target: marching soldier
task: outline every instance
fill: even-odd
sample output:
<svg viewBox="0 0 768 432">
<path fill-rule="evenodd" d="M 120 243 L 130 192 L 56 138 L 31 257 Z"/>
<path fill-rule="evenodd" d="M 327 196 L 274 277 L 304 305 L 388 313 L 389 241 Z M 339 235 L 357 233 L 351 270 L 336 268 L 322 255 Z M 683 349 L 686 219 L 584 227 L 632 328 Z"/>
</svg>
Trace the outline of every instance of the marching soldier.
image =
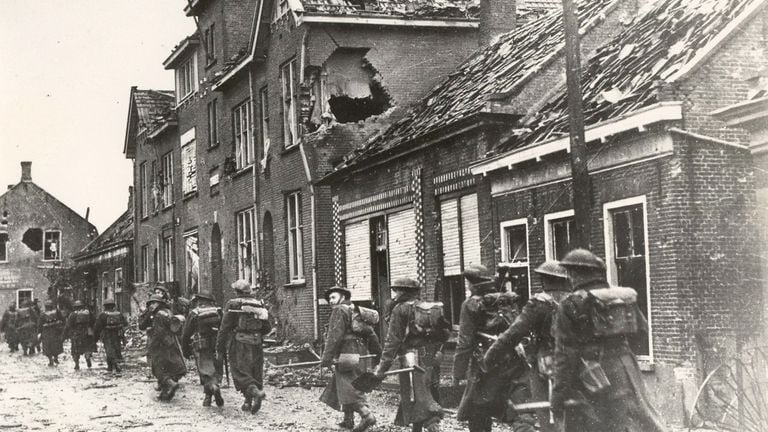
<svg viewBox="0 0 768 432">
<path fill-rule="evenodd" d="M 530 381 L 532 397 L 535 401 L 549 400 L 549 386 L 553 371 L 554 338 L 551 329 L 558 304 L 569 293 L 570 287 L 567 278 L 566 270 L 555 261 L 547 261 L 534 270 L 539 274 L 542 284 L 543 292 L 535 294 L 527 303 L 514 322 L 485 353 L 484 362 L 487 368 L 493 370 L 505 366 L 505 354 L 512 353 L 515 349 L 526 337 L 530 337 L 530 343 L 525 347 L 528 361 L 531 366 Z M 536 412 L 542 432 L 555 432 L 556 428 L 547 408 Z"/>
<path fill-rule="evenodd" d="M 45 302 L 44 306 L 45 310 L 40 316 L 38 323 L 38 330 L 41 335 L 42 343 L 42 350 L 44 354 L 49 360 L 49 366 L 59 365 L 58 356 L 63 353 L 63 342 L 62 338 L 65 321 L 64 315 L 58 310 L 53 302 L 49 300 Z"/>
<path fill-rule="evenodd" d="M 488 432 L 492 430 L 492 417 L 511 422 L 515 431 L 533 432 L 535 422 L 530 415 L 517 415 L 507 410 L 507 400 L 511 397 L 522 402 L 529 396 L 527 386 L 521 382 L 527 371 L 527 366 L 524 360 L 513 351 L 507 353 L 504 367 L 486 371 L 483 362 L 483 351 L 491 346 L 496 335 L 507 329 L 517 315 L 517 295 L 513 293 L 501 293 L 496 290 L 497 284 L 483 265 L 470 265 L 464 272 L 464 276 L 470 284 L 471 296 L 464 301 L 461 308 L 458 340 L 454 362 L 454 384 L 467 378 L 467 384 L 457 414 L 457 420 L 468 421 L 470 432 Z"/>
<path fill-rule="evenodd" d="M 225 304 L 221 328 L 218 334 L 216 346 L 217 358 L 221 359 L 226 355 L 229 360 L 230 369 L 236 390 L 240 391 L 244 396 L 244 403 L 240 409 L 254 414 L 259 411 L 266 394 L 263 390 L 263 336 L 271 331 L 267 308 L 262 300 L 253 297 L 250 283 L 244 280 L 238 280 L 231 285 L 236 292 L 237 297 L 230 300 Z"/>
<path fill-rule="evenodd" d="M 0 332 L 5 333 L 5 338 L 11 353 L 18 351 L 18 337 L 16 331 L 16 322 L 18 314 L 15 304 L 11 304 L 5 312 L 0 323 Z"/>
<path fill-rule="evenodd" d="M 107 371 L 121 372 L 119 363 L 122 362 L 122 347 L 125 343 L 125 331 L 128 326 L 127 320 L 119 311 L 115 309 L 116 304 L 113 298 L 108 298 L 103 303 L 104 311 L 100 313 L 95 322 L 94 331 L 96 340 L 101 340 L 105 350 L 107 365 Z"/>
<path fill-rule="evenodd" d="M 373 414 L 368 407 L 364 393 L 352 387 L 352 381 L 366 371 L 365 363 L 359 360 L 359 356 L 368 354 L 368 337 L 376 337 L 372 326 L 378 322 L 378 315 L 373 323 L 356 320 L 356 307 L 350 302 L 351 292 L 345 288 L 336 286 L 328 290 L 325 294 L 326 299 L 332 307 L 325 342 L 321 367 L 331 367 L 336 359 L 337 364 L 333 379 L 319 399 L 332 408 L 343 411 L 345 419 L 338 425 L 346 429 L 353 429 L 353 432 L 362 432 L 375 424 L 376 420 Z M 361 420 L 357 427 L 354 426 L 354 412 L 360 414 Z"/>
<path fill-rule="evenodd" d="M 32 302 L 32 308 L 34 312 L 34 316 L 36 320 L 35 324 L 37 327 L 38 320 L 42 313 L 42 311 L 39 305 L 39 299 L 35 298 Z M 41 353 L 41 339 L 36 335 L 33 347 L 36 353 Z"/>
<path fill-rule="evenodd" d="M 222 319 L 222 310 L 215 306 L 215 298 L 209 293 L 201 292 L 194 295 L 196 306 L 190 313 L 183 330 L 182 341 L 182 350 L 185 357 L 189 358 L 194 355 L 204 392 L 203 407 L 211 407 L 211 397 L 215 398 L 216 405 L 220 407 L 225 404 L 220 389 L 223 367 L 222 362 L 216 356 L 216 340 Z"/>
<path fill-rule="evenodd" d="M 374 373 L 377 378 L 382 379 L 397 357 L 401 357 L 401 366 L 419 366 L 411 372 L 399 374 L 400 390 L 400 402 L 395 424 L 399 426 L 412 425 L 412 432 L 421 432 L 423 427 L 427 432 L 439 432 L 442 415 L 442 409 L 432 393 L 439 383 L 439 370 L 442 344 L 446 341 L 450 331 L 448 323 L 418 320 L 416 316 L 418 307 L 430 305 L 419 300 L 419 283 L 409 278 L 399 278 L 394 281 L 391 287 L 395 296 L 393 308 L 391 312 L 386 340 L 380 363 Z M 442 305 L 438 303 L 439 309 L 431 309 L 421 316 L 437 317 L 442 310 Z M 445 320 L 440 314 L 438 320 Z M 412 360 L 416 360 L 413 364 L 409 364 Z"/>
<path fill-rule="evenodd" d="M 566 268 L 574 291 L 560 303 L 553 331 L 556 339 L 554 382 L 551 404 L 556 416 L 564 417 L 565 431 L 646 431 L 663 431 L 664 427 L 649 402 L 641 374 L 634 355 L 631 351 L 627 339 L 634 337 L 640 332 L 647 332 L 647 322 L 637 306 L 637 294 L 635 289 L 610 285 L 606 280 L 604 261 L 585 249 L 574 249 L 563 258 L 561 265 Z M 577 402 L 567 404 L 568 399 Z"/>
<path fill-rule="evenodd" d="M 35 349 L 34 347 L 37 341 L 37 325 L 38 317 L 35 312 L 32 301 L 27 300 L 18 311 L 16 321 L 16 335 L 22 347 L 24 355 L 31 355 L 35 354 Z"/>
<path fill-rule="evenodd" d="M 148 343 L 148 350 L 152 357 L 151 366 L 152 372 L 158 382 L 160 393 L 158 398 L 162 401 L 168 401 L 172 400 L 179 386 L 178 382 L 187 372 L 177 335 L 181 330 L 181 323 L 177 316 L 172 315 L 168 305 L 162 297 L 157 295 L 152 295 L 147 303 L 147 312 L 141 316 L 139 323 L 139 330 L 151 329 L 152 338 Z"/>
<path fill-rule="evenodd" d="M 95 340 L 93 336 L 93 330 L 94 318 L 90 311 L 86 308 L 80 300 L 76 300 L 73 304 L 74 311 L 67 317 L 63 339 L 71 339 L 71 353 L 74 363 L 74 370 L 80 370 L 79 360 L 81 355 L 85 357 L 87 366 L 90 370 L 92 366 L 92 354 L 96 349 Z"/>
</svg>

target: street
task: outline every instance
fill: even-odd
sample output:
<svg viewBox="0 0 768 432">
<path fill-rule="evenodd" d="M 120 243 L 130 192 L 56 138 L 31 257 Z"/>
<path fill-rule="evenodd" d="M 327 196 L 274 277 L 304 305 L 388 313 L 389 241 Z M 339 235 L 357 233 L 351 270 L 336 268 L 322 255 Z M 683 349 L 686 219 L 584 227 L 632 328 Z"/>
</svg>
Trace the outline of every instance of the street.
<svg viewBox="0 0 768 432">
<path fill-rule="evenodd" d="M 181 386 L 172 402 L 159 402 L 153 389 L 155 381 L 143 364 L 143 351 L 127 351 L 124 371 L 118 375 L 107 372 L 102 352 L 95 355 L 93 369 L 75 372 L 69 354 L 60 355 L 60 365 L 56 368 L 48 367 L 46 358 L 41 353 L 28 358 L 9 351 L 4 343 L 0 349 L 0 430 L 88 431 L 141 430 L 183 431 L 196 430 L 237 431 L 244 429 L 262 431 L 329 431 L 342 430 L 336 425 L 341 419 L 341 414 L 333 411 L 317 400 L 323 388 L 304 389 L 300 387 L 288 387 L 280 389 L 270 386 L 265 387 L 268 395 L 260 412 L 256 416 L 239 411 L 243 399 L 232 387 L 223 389 L 225 404 L 223 408 L 205 408 L 201 406 L 202 392 L 197 383 L 196 373 L 191 370 L 181 382 Z M 392 426 L 397 406 L 397 397 L 393 392 L 377 391 L 371 395 L 371 407 L 379 422 L 371 431 L 405 431 L 409 429 Z M 443 423 L 445 431 L 466 430 L 448 415 Z M 493 430 L 508 431 L 508 427 L 500 426 Z"/>
</svg>

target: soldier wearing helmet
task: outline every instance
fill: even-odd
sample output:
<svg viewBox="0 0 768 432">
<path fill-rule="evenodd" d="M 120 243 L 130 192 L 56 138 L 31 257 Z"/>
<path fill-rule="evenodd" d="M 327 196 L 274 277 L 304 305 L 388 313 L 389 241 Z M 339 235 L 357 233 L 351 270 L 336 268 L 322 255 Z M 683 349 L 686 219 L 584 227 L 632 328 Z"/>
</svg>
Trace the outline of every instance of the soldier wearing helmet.
<svg viewBox="0 0 768 432">
<path fill-rule="evenodd" d="M 11 353 L 18 351 L 18 338 L 16 332 L 16 321 L 18 314 L 15 304 L 12 303 L 4 313 L 1 321 L 0 322 L 0 332 L 5 334 L 6 341 Z"/>
<path fill-rule="evenodd" d="M 95 338 L 102 341 L 106 357 L 107 367 L 107 371 L 121 372 L 120 363 L 122 360 L 122 347 L 125 343 L 125 337 L 124 333 L 128 326 L 127 320 L 120 311 L 116 310 L 116 303 L 111 297 L 103 301 L 104 310 L 98 315 L 94 328 Z"/>
<path fill-rule="evenodd" d="M 43 353 L 49 360 L 49 366 L 54 366 L 59 364 L 58 356 L 63 353 L 62 335 L 65 323 L 64 315 L 56 308 L 54 303 L 49 300 L 44 303 L 45 311 L 41 313 L 38 322 L 38 331 L 41 335 Z"/>
<path fill-rule="evenodd" d="M 612 286 L 605 279 L 605 262 L 586 249 L 574 249 L 561 260 L 561 265 L 566 268 L 573 292 L 563 299 L 558 309 L 553 329 L 555 338 L 554 383 L 551 398 L 551 406 L 556 417 L 564 418 L 565 431 L 663 431 L 664 427 L 653 407 L 649 404 L 640 370 L 627 340 L 647 331 L 647 322 L 637 306 L 637 292 L 631 288 Z"/>
<path fill-rule="evenodd" d="M 215 299 L 211 293 L 202 291 L 194 295 L 195 308 L 190 311 L 182 333 L 182 350 L 186 358 L 194 356 L 204 393 L 203 406 L 210 407 L 212 398 L 215 398 L 216 405 L 221 407 L 224 403 L 220 388 L 223 371 L 223 364 L 216 356 L 216 339 L 221 323 L 223 314 L 221 308 L 217 307 Z"/>
<path fill-rule="evenodd" d="M 166 401 L 172 400 L 179 386 L 178 381 L 187 373 L 178 338 L 180 334 L 174 329 L 178 318 L 172 315 L 168 304 L 164 298 L 154 293 L 147 302 L 147 310 L 141 317 L 139 323 L 139 330 L 151 329 L 152 338 L 148 338 L 148 351 L 151 356 L 151 367 L 153 375 L 157 379 L 160 391 L 159 400 Z"/>
<path fill-rule="evenodd" d="M 74 370 L 80 370 L 79 360 L 81 355 L 85 357 L 87 366 L 90 370 L 92 366 L 92 353 L 97 350 L 94 335 L 93 328 L 95 319 L 93 315 L 84 305 L 82 301 L 78 300 L 73 303 L 73 312 L 67 317 L 63 339 L 71 339 L 71 353 L 74 363 Z"/>
<path fill-rule="evenodd" d="M 391 312 L 387 335 L 380 362 L 374 374 L 380 378 L 390 369 L 395 359 L 400 358 L 402 366 L 410 366 L 408 362 L 414 361 L 423 369 L 399 375 L 400 391 L 400 406 L 394 423 L 399 426 L 412 425 L 412 431 L 439 432 L 442 415 L 442 407 L 438 404 L 436 391 L 439 383 L 439 370 L 442 344 L 448 337 L 451 327 L 440 314 L 438 319 L 428 321 L 419 319 L 423 315 L 421 311 L 430 311 L 435 318 L 442 312 L 442 304 L 422 302 L 419 297 L 420 286 L 418 282 L 410 278 L 399 278 L 394 280 L 390 287 L 394 294 L 394 306 Z"/>
</svg>

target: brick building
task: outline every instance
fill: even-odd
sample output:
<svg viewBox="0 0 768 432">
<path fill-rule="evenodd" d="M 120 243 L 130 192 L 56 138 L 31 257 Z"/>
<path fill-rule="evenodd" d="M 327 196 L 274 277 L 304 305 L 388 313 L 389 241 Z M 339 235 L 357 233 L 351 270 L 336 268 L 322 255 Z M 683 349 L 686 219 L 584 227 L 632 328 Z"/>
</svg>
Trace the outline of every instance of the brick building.
<svg viewBox="0 0 768 432">
<path fill-rule="evenodd" d="M 108 298 L 114 299 L 118 310 L 127 315 L 138 314 L 139 302 L 132 298 L 133 283 L 133 261 L 134 218 L 132 188 L 130 186 L 128 207 L 126 211 L 102 233 L 90 242 L 73 257 L 75 265 L 75 273 L 81 278 L 93 281 L 86 299 L 93 310 L 103 310 L 103 301 Z"/>
<path fill-rule="evenodd" d="M 98 234 L 96 228 L 84 218 L 51 195 L 32 181 L 31 162 L 21 162 L 21 182 L 10 186 L 0 197 L 0 303 L 4 308 L 13 303 L 18 305 L 27 300 L 38 299 L 42 302 L 59 294 L 54 290 L 68 286 L 79 286 L 73 276 L 74 256 Z"/>
<path fill-rule="evenodd" d="M 695 398 L 695 383 L 735 347 L 754 338 L 763 296 L 756 282 L 757 260 L 753 253 L 755 195 L 747 135 L 741 128 L 730 128 L 710 114 L 717 109 L 744 100 L 749 90 L 743 79 L 766 67 L 766 46 L 761 30 L 766 21 L 764 1 L 722 1 L 712 2 L 661 1 L 649 6 L 636 2 L 594 2 L 580 9 L 584 54 L 583 83 L 592 189 L 592 249 L 607 260 L 611 281 L 635 287 L 651 323 L 651 337 L 636 348 L 656 403 L 671 418 L 681 419 L 686 408 L 682 402 Z M 404 119 L 353 152 L 323 182 L 332 183 L 337 212 L 336 244 L 337 277 L 365 298 L 386 297 L 380 287 L 403 272 L 417 276 L 426 286 L 426 296 L 442 299 L 455 321 L 457 306 L 465 296 L 459 271 L 470 262 L 509 268 L 511 284 L 523 294 L 541 289 L 530 271 L 547 258 L 558 258 L 568 251 L 572 218 L 566 101 L 556 26 L 560 19 L 544 17 L 503 36 L 488 49 L 478 52 L 410 111 Z"/>
</svg>

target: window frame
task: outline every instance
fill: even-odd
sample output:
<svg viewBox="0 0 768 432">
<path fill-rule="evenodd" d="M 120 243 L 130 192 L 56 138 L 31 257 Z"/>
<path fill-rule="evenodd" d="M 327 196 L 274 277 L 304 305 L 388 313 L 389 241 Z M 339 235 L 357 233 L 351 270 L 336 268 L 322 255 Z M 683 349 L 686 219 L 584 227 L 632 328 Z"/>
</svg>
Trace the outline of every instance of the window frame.
<svg viewBox="0 0 768 432">
<path fill-rule="evenodd" d="M 42 262 L 55 262 L 62 261 L 62 249 L 63 251 L 62 242 L 62 230 L 43 230 L 43 257 Z M 57 254 L 58 258 L 46 258 L 46 254 L 48 250 L 46 237 L 47 237 L 48 233 L 57 233 L 58 235 L 57 250 L 58 248 Z"/>
<path fill-rule="evenodd" d="M 123 267 L 119 267 L 114 269 L 114 291 L 115 297 L 118 293 L 122 293 L 122 288 L 124 280 L 123 275 Z"/>
<path fill-rule="evenodd" d="M 173 167 L 173 149 L 161 156 L 162 178 L 161 177 L 162 185 L 162 191 L 163 209 L 173 205 L 174 195 L 173 186 L 174 182 Z"/>
<path fill-rule="evenodd" d="M 281 96 L 281 103 L 283 114 L 283 146 L 286 150 L 299 144 L 299 122 L 297 110 L 298 106 L 298 95 L 296 85 L 296 73 L 297 59 L 294 57 L 283 64 L 280 68 Z M 288 75 L 286 80 L 286 70 Z"/>
<path fill-rule="evenodd" d="M 140 273 L 141 271 L 140 280 L 142 282 L 149 282 L 149 244 L 145 244 L 141 246 L 140 253 Z"/>
<path fill-rule="evenodd" d="M 500 265 L 513 268 L 527 268 L 528 292 L 529 299 L 531 295 L 531 283 L 530 248 L 530 232 L 527 218 L 517 218 L 519 219 L 508 220 L 500 222 L 501 253 L 502 253 Z M 527 258 L 524 265 L 520 262 L 509 262 L 509 253 L 507 241 L 507 229 L 522 226 L 525 228 L 526 249 L 526 256 Z"/>
<path fill-rule="evenodd" d="M 270 134 L 270 128 L 269 124 L 270 120 L 268 87 L 265 86 L 259 90 L 260 118 L 262 157 L 266 159 L 271 142 L 269 134 Z"/>
<path fill-rule="evenodd" d="M 647 306 L 644 312 L 648 325 L 648 345 L 649 355 L 637 355 L 638 360 L 645 361 L 652 364 L 654 360 L 653 321 L 651 313 L 652 309 L 652 302 L 649 241 L 648 236 L 648 208 L 646 194 L 603 203 L 603 225 L 605 252 L 606 274 L 608 282 L 617 286 L 618 276 L 618 270 L 613 259 L 615 253 L 615 249 L 612 212 L 620 208 L 641 205 L 643 212 L 644 240 L 646 292 Z"/>
<path fill-rule="evenodd" d="M 19 308 L 21 307 L 20 300 L 20 293 L 23 292 L 29 292 L 30 294 L 30 301 L 34 301 L 34 290 L 29 288 L 21 288 L 16 290 L 16 307 Z"/>
<path fill-rule="evenodd" d="M 246 280 L 254 287 L 256 283 L 256 276 L 258 269 L 257 249 L 258 245 L 255 229 L 255 213 L 253 207 L 248 208 L 235 213 L 235 218 L 237 246 L 237 270 L 238 278 Z M 250 256 L 246 258 L 245 254 L 250 249 Z M 246 239 L 247 235 L 246 229 L 250 233 L 250 237 Z M 246 266 L 246 259 L 249 261 Z"/>
<path fill-rule="evenodd" d="M 182 195 L 185 197 L 193 194 L 198 191 L 197 176 L 198 169 L 197 162 L 196 131 L 196 127 L 193 127 L 180 136 L 180 159 L 181 167 Z M 189 147 L 193 148 L 186 153 L 191 155 L 191 164 L 188 164 L 185 160 L 185 150 Z M 194 166 L 194 174 L 188 175 L 188 170 Z"/>
<path fill-rule="evenodd" d="M 304 244 L 303 237 L 304 229 L 302 197 L 301 191 L 296 191 L 286 195 L 286 205 L 285 209 L 286 213 L 286 229 L 288 245 L 287 251 L 288 255 L 289 282 L 294 283 L 300 283 L 305 281 L 304 266 L 304 255 L 303 250 Z M 294 201 L 293 212 L 291 208 L 291 201 Z M 291 225 L 295 220 L 295 226 Z"/>
<path fill-rule="evenodd" d="M 544 232 L 545 260 L 556 260 L 554 252 L 554 233 L 552 229 L 552 223 L 555 222 L 570 218 L 573 220 L 575 213 L 573 209 L 566 210 L 550 213 L 544 215 Z"/>
<path fill-rule="evenodd" d="M 206 55 L 206 68 L 216 63 L 217 58 L 216 55 L 216 46 L 215 27 L 215 23 L 211 23 L 204 31 L 204 43 Z"/>
<path fill-rule="evenodd" d="M 163 281 L 170 282 L 175 280 L 175 245 L 174 240 L 175 236 L 173 234 L 162 238 L 162 250 L 163 272 L 162 270 Z"/>
<path fill-rule="evenodd" d="M 200 279 L 199 281 L 200 273 L 199 261 L 200 253 L 200 239 L 198 229 L 183 233 L 182 237 L 184 245 L 184 266 L 185 289 L 187 294 L 197 294 L 200 289 Z M 190 265 L 190 259 L 187 250 L 187 241 L 192 237 L 196 238 L 198 262 L 197 285 L 194 291 L 190 285 L 190 274 L 192 269 Z"/>
<path fill-rule="evenodd" d="M 175 69 L 176 93 L 177 106 L 189 98 L 198 91 L 197 74 L 197 56 L 195 52 L 194 54 L 184 61 Z"/>
<path fill-rule="evenodd" d="M 108 283 L 113 282 L 113 278 L 110 275 L 110 271 L 103 271 L 101 280 L 102 284 L 101 288 L 102 294 L 102 302 L 108 298 L 111 290 L 113 294 L 112 296 L 114 300 L 114 287 Z"/>
<path fill-rule="evenodd" d="M 218 99 L 214 98 L 207 104 L 207 108 L 208 130 L 207 137 L 208 141 L 207 146 L 209 149 L 217 147 L 220 143 L 219 139 L 218 116 Z"/>
<path fill-rule="evenodd" d="M 148 188 L 147 167 L 147 161 L 142 161 L 139 165 L 139 205 L 140 215 L 141 219 L 149 217 L 149 201 L 148 203 L 149 194 L 147 188 Z"/>
<path fill-rule="evenodd" d="M 236 168 L 238 171 L 250 167 L 254 161 L 254 152 L 252 132 L 252 108 L 250 99 L 248 99 L 235 106 L 232 110 L 232 130 L 235 149 L 235 158 Z M 245 114 L 245 119 L 242 115 Z"/>
<path fill-rule="evenodd" d="M 9 262 L 8 244 L 10 241 L 10 237 L 8 233 L 9 232 L 0 232 L 0 236 L 5 236 L 5 240 L 4 241 L 0 241 L 0 249 L 3 253 L 4 259 L 0 255 L 0 263 L 5 263 Z"/>
</svg>

